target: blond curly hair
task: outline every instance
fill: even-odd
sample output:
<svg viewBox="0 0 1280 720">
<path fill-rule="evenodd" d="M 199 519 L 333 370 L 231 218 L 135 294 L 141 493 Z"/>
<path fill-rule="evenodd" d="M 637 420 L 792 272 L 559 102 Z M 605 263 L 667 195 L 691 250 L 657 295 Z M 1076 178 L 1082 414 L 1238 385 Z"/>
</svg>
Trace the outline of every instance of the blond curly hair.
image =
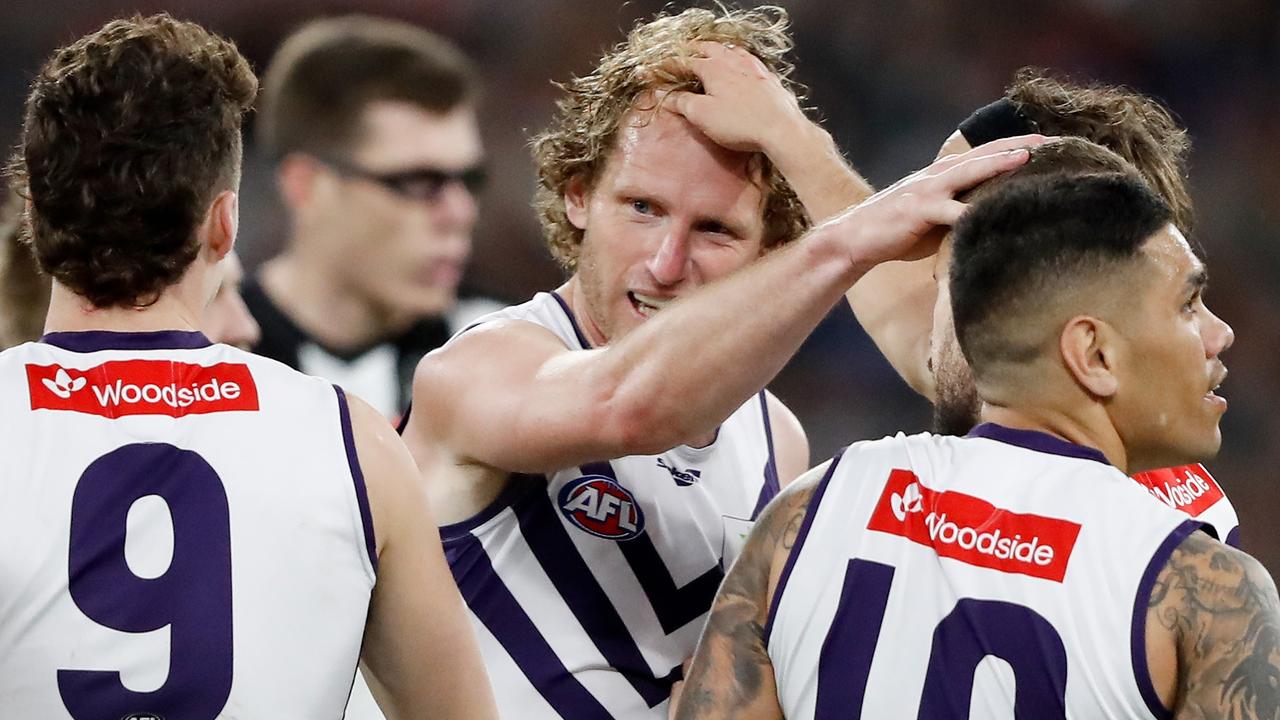
<svg viewBox="0 0 1280 720">
<path fill-rule="evenodd" d="M 789 16 L 781 7 L 764 6 L 751 10 L 706 9 L 694 8 L 675 14 L 661 13 L 653 20 L 635 25 L 625 40 L 606 53 L 592 72 L 559 85 L 568 95 L 557 102 L 558 109 L 550 127 L 531 142 L 539 182 L 533 200 L 552 256 L 568 271 L 575 271 L 584 232 L 569 221 L 563 198 L 570 182 L 577 179 L 589 188 L 602 169 L 624 117 L 633 109 L 652 110 L 659 101 L 653 90 L 685 90 L 701 92 L 701 84 L 686 62 L 694 53 L 693 44 L 700 41 L 731 43 L 752 53 L 799 98 L 804 98 L 804 88 L 791 78 L 794 66 L 786 57 L 794 44 L 788 34 Z M 811 222 L 794 191 L 764 155 L 760 156 L 762 184 L 766 195 L 764 214 L 766 248 L 796 238 Z M 637 106 L 643 101 L 654 105 Z"/>
</svg>

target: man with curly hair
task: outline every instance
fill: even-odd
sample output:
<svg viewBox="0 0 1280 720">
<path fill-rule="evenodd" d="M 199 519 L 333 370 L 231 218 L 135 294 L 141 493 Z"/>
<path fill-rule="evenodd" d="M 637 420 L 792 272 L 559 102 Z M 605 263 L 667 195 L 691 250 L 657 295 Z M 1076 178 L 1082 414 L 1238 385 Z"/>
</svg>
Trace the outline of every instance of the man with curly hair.
<svg viewBox="0 0 1280 720">
<path fill-rule="evenodd" d="M 830 137 L 803 113 L 789 75 L 787 17 L 781 10 L 721 11 L 693 9 L 640 24 L 588 74 L 568 82 L 553 126 L 533 142 L 540 180 L 536 203 L 552 253 L 572 275 L 560 288 L 484 318 L 422 361 L 415 376 L 415 409 L 404 432 L 440 512 L 447 556 L 473 619 L 503 712 L 521 718 L 661 718 L 717 588 L 758 511 L 809 462 L 806 440 L 797 420 L 763 388 L 842 294 L 877 263 L 911 256 L 936 241 L 935 226 L 952 222 L 964 208 L 953 194 L 1025 161 L 1028 138 L 1010 140 L 935 164 L 806 234 L 805 228 L 870 196 L 870 189 L 842 160 Z"/>
<path fill-rule="evenodd" d="M 0 426 L 5 462 L 0 484 L 0 694 L 6 717 L 122 718 L 335 717 L 341 715 L 358 661 L 362 660 L 390 717 L 495 718 L 491 694 L 408 452 L 376 410 L 332 385 L 229 346 L 211 343 L 197 328 L 221 282 L 237 235 L 242 119 L 257 92 L 257 79 L 233 44 L 190 23 L 158 15 L 117 20 L 57 51 L 32 81 L 15 173 L 20 193 L 28 198 L 32 251 L 53 287 L 44 337 L 0 353 Z"/>
</svg>

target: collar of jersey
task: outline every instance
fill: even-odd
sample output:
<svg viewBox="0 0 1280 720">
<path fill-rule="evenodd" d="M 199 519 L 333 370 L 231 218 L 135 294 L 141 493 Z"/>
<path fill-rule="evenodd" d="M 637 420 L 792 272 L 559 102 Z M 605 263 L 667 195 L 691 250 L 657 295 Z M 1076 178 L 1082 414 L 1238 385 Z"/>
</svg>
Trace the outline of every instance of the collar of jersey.
<svg viewBox="0 0 1280 720">
<path fill-rule="evenodd" d="M 993 423 L 984 423 L 972 429 L 966 437 L 985 438 L 1039 452 L 1090 460 L 1109 465 L 1111 464 L 1099 449 L 1076 444 L 1046 433 L 1037 431 L 1011 428 Z"/>
<path fill-rule="evenodd" d="M 90 331 L 58 332 L 45 334 L 39 341 L 70 351 L 85 353 L 106 350 L 148 350 L 171 349 L 196 349 L 211 346 L 211 342 L 203 333 L 196 331 L 179 331 L 175 330 L 140 332 L 123 332 L 99 330 Z"/>
</svg>

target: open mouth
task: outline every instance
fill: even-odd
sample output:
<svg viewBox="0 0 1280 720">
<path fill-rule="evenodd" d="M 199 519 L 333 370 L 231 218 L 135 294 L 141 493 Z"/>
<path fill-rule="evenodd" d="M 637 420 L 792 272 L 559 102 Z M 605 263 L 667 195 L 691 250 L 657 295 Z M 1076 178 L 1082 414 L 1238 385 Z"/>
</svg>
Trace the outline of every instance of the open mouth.
<svg viewBox="0 0 1280 720">
<path fill-rule="evenodd" d="M 650 317 L 671 302 L 675 298 L 663 298 L 637 293 L 630 290 L 627 294 L 628 298 L 636 312 L 645 317 Z"/>
</svg>

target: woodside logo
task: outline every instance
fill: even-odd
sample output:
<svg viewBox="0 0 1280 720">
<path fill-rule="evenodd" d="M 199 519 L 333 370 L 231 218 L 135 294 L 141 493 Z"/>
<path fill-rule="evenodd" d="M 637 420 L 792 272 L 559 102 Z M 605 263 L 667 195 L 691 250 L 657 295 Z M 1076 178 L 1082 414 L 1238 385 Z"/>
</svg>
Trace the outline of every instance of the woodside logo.
<svg viewBox="0 0 1280 720">
<path fill-rule="evenodd" d="M 1198 516 L 1223 498 L 1224 494 L 1208 472 L 1201 464 L 1192 465 L 1142 472 L 1133 476 L 1135 480 L 1147 488 L 1150 493 L 1167 506 L 1184 512 L 1193 517 Z"/>
<path fill-rule="evenodd" d="M 1067 520 L 1036 515 L 1016 513 L 999 508 L 977 497 L 953 491 L 937 492 L 919 483 L 918 477 L 910 471 L 897 469 L 892 472 L 868 525 L 868 529 L 893 534 L 932 548 L 939 555 L 977 566 L 1062 582 L 1081 525 Z"/>
<path fill-rule="evenodd" d="M 167 415 L 171 417 L 229 411 L 255 411 L 259 409 L 256 385 L 247 364 L 224 363 L 208 366 L 162 360 L 127 360 L 107 362 L 84 370 L 69 370 L 57 365 L 26 365 L 32 410 L 42 409 L 78 412 L 112 418 L 134 415 Z"/>
</svg>

